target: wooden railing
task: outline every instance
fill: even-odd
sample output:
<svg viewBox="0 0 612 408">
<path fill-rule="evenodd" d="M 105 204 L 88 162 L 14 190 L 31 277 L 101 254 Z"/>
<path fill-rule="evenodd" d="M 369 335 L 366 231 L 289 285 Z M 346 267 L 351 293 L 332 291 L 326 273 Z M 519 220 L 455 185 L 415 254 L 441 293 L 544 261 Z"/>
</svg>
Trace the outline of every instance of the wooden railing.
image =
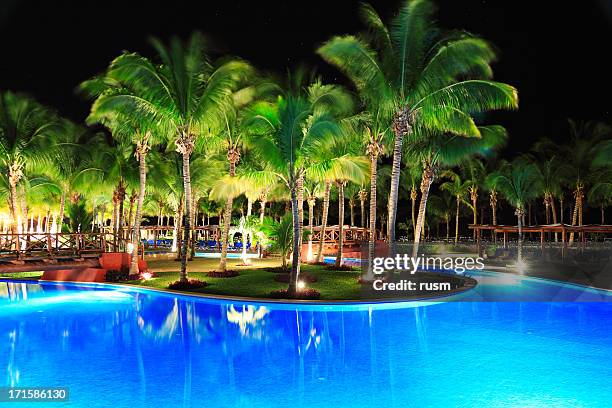
<svg viewBox="0 0 612 408">
<path fill-rule="evenodd" d="M 125 242 L 121 240 L 117 242 L 112 234 L 104 232 L 96 232 L 92 233 L 32 233 L 10 234 L 0 234 L 0 259 L 21 259 L 44 258 L 54 258 L 68 256 L 81 256 L 91 254 L 99 254 L 105 252 L 113 252 L 121 250 L 120 246 L 125 246 Z"/>
<path fill-rule="evenodd" d="M 344 226 L 343 229 L 343 241 L 346 243 L 352 243 L 367 242 L 368 240 L 369 232 L 368 228 Z M 334 243 L 338 242 L 339 236 L 339 226 L 329 226 L 326 227 L 323 239 L 324 243 Z M 319 242 L 321 239 L 321 235 L 322 229 L 319 225 L 313 228 L 312 242 Z M 303 230 L 310 231 L 306 225 Z"/>
</svg>

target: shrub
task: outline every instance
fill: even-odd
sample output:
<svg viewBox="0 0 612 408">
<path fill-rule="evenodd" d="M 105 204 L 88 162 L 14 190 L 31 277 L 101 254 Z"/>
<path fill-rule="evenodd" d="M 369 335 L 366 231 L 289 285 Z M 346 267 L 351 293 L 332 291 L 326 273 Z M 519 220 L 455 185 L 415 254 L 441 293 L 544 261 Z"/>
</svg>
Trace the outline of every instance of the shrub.
<svg viewBox="0 0 612 408">
<path fill-rule="evenodd" d="M 207 282 L 196 279 L 191 279 L 186 282 L 181 282 L 180 280 L 170 283 L 168 286 L 169 289 L 178 290 L 191 290 L 205 287 L 208 285 Z"/>
<path fill-rule="evenodd" d="M 311 288 L 307 288 L 299 291 L 293 296 L 289 295 L 287 289 L 283 289 L 277 290 L 272 291 L 269 296 L 274 299 L 291 299 L 312 300 L 316 300 L 320 298 L 320 293 L 316 290 Z"/>
<path fill-rule="evenodd" d="M 284 268 L 281 266 L 277 267 L 269 267 L 265 268 L 266 271 L 276 273 L 288 273 L 289 269 L 290 268 Z"/>
<path fill-rule="evenodd" d="M 338 266 L 334 265 L 329 265 L 324 269 L 328 270 L 337 271 L 352 271 L 356 270 L 351 266 L 347 265 L 342 265 Z"/>
<path fill-rule="evenodd" d="M 129 275 L 127 270 L 108 270 L 105 275 L 105 281 L 108 282 L 115 282 L 126 281 L 129 279 Z"/>
<path fill-rule="evenodd" d="M 235 270 L 228 270 L 224 272 L 218 271 L 212 271 L 207 273 L 206 275 L 207 277 L 216 278 L 229 278 L 239 276 L 239 272 Z"/>
</svg>

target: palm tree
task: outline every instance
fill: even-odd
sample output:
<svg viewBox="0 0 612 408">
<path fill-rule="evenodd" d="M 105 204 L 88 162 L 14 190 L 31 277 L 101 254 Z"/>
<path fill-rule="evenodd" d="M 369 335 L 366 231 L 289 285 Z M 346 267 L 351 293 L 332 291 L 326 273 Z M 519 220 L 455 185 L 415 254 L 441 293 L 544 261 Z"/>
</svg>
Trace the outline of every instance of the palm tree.
<svg viewBox="0 0 612 408">
<path fill-rule="evenodd" d="M 301 228 L 300 212 L 298 206 L 298 195 L 299 185 L 308 171 L 311 178 L 319 178 L 329 167 L 329 161 L 314 162 L 321 154 L 333 145 L 334 139 L 339 133 L 339 126 L 332 113 L 346 110 L 347 105 L 352 103 L 338 88 L 316 82 L 304 91 L 301 87 L 289 90 L 286 95 L 280 97 L 274 102 L 259 101 L 249 108 L 248 117 L 245 121 L 250 131 L 247 143 L 260 158 L 269 165 L 266 173 L 282 181 L 290 192 L 293 221 L 293 255 L 288 294 L 294 296 L 297 290 L 297 282 L 300 270 Z"/>
<path fill-rule="evenodd" d="M 482 161 L 476 158 L 472 158 L 465 161 L 461 168 L 464 173 L 464 177 L 468 180 L 469 184 L 468 190 L 473 216 L 473 224 L 478 224 L 478 213 L 477 215 L 478 203 L 479 187 L 484 183 L 485 175 L 485 167 Z M 473 237 L 476 241 L 476 231 L 474 228 L 473 233 Z"/>
<path fill-rule="evenodd" d="M 110 67 L 113 77 L 130 89 L 138 91 L 124 94 L 117 100 L 125 105 L 125 112 L 133 112 L 143 116 L 146 121 L 157 123 L 156 132 L 169 138 L 169 142 L 182 156 L 182 174 L 184 194 L 184 238 L 182 243 L 180 281 L 187 282 L 187 251 L 191 234 L 192 195 L 190 167 L 190 158 L 198 143 L 203 143 L 203 138 L 224 127 L 222 112 L 232 105 L 232 97 L 252 72 L 252 68 L 245 62 L 234 59 L 226 59 L 217 63 L 211 63 L 205 38 L 199 33 L 194 33 L 187 42 L 183 43 L 175 36 L 167 46 L 155 38 L 151 42 L 162 64 L 158 65 L 135 53 L 125 53 L 114 60 Z"/>
<path fill-rule="evenodd" d="M 592 186 L 587 196 L 587 199 L 590 204 L 600 209 L 601 223 L 603 226 L 605 223 L 605 209 L 612 204 L 612 170 L 606 169 L 596 173 L 597 181 Z"/>
<path fill-rule="evenodd" d="M 431 186 L 441 168 L 456 166 L 476 156 L 489 157 L 499 148 L 504 145 L 507 139 L 507 133 L 503 127 L 496 125 L 478 127 L 480 138 L 468 138 L 455 135 L 450 136 L 440 134 L 416 133 L 412 143 L 407 146 L 407 155 L 424 164 L 420 187 L 421 195 L 414 242 L 413 253 L 417 254 L 421 234 L 424 224 L 428 197 Z"/>
<path fill-rule="evenodd" d="M 486 41 L 464 32 L 444 33 L 433 22 L 435 7 L 430 0 L 404 0 L 403 5 L 391 24 L 385 25 L 372 6 L 365 4 L 361 7 L 361 15 L 369 31 L 366 35 L 359 37 L 349 35 L 332 38 L 317 51 L 325 60 L 341 69 L 356 86 L 369 111 L 376 114 L 395 134 L 393 153 L 392 179 L 388 207 L 388 239 L 392 246 L 395 241 L 395 222 L 397 206 L 401 160 L 404 138 L 412 136 L 415 130 L 420 128 L 439 133 L 449 133 L 476 138 L 481 135 L 471 116 L 473 113 L 496 109 L 517 108 L 517 93 L 513 87 L 489 80 L 492 75 L 490 64 L 495 59 L 495 53 Z"/>
<path fill-rule="evenodd" d="M 287 255 L 291 252 L 292 246 L 295 251 L 295 246 L 293 246 L 293 242 L 294 240 L 292 215 L 288 213 L 283 216 L 279 222 L 272 222 L 268 229 L 269 237 L 273 245 L 273 249 L 280 252 L 283 270 L 287 270 Z M 293 259 L 297 258 L 294 251 L 293 255 Z"/>
<path fill-rule="evenodd" d="M 510 163 L 502 163 L 499 170 L 490 176 L 501 193 L 508 202 L 515 207 L 515 215 L 517 216 L 518 228 L 518 258 L 519 264 L 522 260 L 522 254 L 523 234 L 522 229 L 525 212 L 525 205 L 531 198 L 536 197 L 541 187 L 538 180 L 536 166 L 523 158 L 518 158 Z"/>
<path fill-rule="evenodd" d="M 121 145 L 134 145 L 134 155 L 139 165 L 138 169 L 139 179 L 137 196 L 134 189 L 130 201 L 130 210 L 127 224 L 132 226 L 132 257 L 130 267 L 130 274 L 138 274 L 138 250 L 140 243 L 140 229 L 146 188 L 147 172 L 146 158 L 151 148 L 162 143 L 169 136 L 164 134 L 151 117 L 134 110 L 134 100 L 145 99 L 149 90 L 136 82 L 123 80 L 123 73 L 113 62 L 103 76 L 94 78 L 81 84 L 80 88 L 90 96 L 95 98 L 92 104 L 90 113 L 87 119 L 88 124 L 100 123 L 106 126 L 115 140 Z M 135 199 L 136 201 L 136 210 L 132 225 L 132 212 Z M 118 192 L 121 200 L 123 196 L 123 189 L 119 187 Z"/>
<path fill-rule="evenodd" d="M 446 240 L 448 243 L 450 236 L 450 219 L 453 209 L 455 198 L 450 194 L 444 194 L 439 195 L 433 195 L 429 197 L 429 205 L 432 214 L 445 222 L 446 228 Z"/>
<path fill-rule="evenodd" d="M 60 129 L 57 115 L 48 109 L 27 96 L 8 91 L 0 92 L 0 163 L 2 167 L 2 173 L 7 175 L 9 209 L 11 220 L 11 228 L 14 233 L 18 232 L 20 228 L 20 211 L 18 200 L 17 185 L 22 179 L 26 170 L 34 165 L 43 163 L 49 160 L 49 150 L 47 146 Z"/>
<path fill-rule="evenodd" d="M 458 242 L 459 234 L 459 227 L 460 209 L 462 202 L 471 208 L 471 205 L 466 198 L 470 190 L 472 183 L 468 180 L 462 180 L 458 174 L 450 170 L 448 170 L 443 173 L 443 177 L 451 179 L 441 184 L 440 189 L 443 191 L 447 191 L 455 198 L 456 202 L 455 229 L 455 236 L 454 240 L 455 246 Z"/>
<path fill-rule="evenodd" d="M 573 193 L 575 201 L 574 207 L 572 215 L 571 225 L 582 225 L 583 221 L 583 202 L 588 180 L 588 174 L 593 169 L 594 159 L 602 150 L 606 143 L 603 139 L 610 134 L 610 127 L 604 123 L 596 122 L 577 122 L 569 120 L 570 132 L 570 142 L 562 147 L 563 157 L 564 162 L 568 165 L 571 170 L 571 177 L 574 183 L 574 189 Z M 570 232 L 569 243 L 571 245 L 574 239 L 574 233 Z"/>
</svg>

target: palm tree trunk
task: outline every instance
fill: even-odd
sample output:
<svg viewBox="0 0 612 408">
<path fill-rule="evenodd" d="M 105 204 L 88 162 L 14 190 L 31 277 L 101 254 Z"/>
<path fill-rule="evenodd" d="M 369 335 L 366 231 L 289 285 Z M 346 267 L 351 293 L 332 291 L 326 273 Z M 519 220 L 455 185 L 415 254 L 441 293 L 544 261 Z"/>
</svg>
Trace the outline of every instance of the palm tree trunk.
<svg viewBox="0 0 612 408">
<path fill-rule="evenodd" d="M 219 270 L 221 273 L 226 271 L 227 262 L 228 240 L 231 220 L 233 201 L 233 197 L 228 197 L 226 203 L 223 215 L 223 227 L 221 240 L 222 244 L 221 259 L 220 257 Z M 236 161 L 230 160 L 229 166 L 230 164 L 229 173 L 230 177 L 235 177 L 235 173 Z"/>
<path fill-rule="evenodd" d="M 134 220 L 132 235 L 132 246 L 133 244 L 132 256 L 129 274 L 139 274 L 138 257 L 138 249 L 140 245 L 140 233 L 142 209 L 145 195 L 147 170 L 146 165 L 146 153 L 147 155 L 146 147 L 141 147 L 139 152 L 137 146 L 137 156 L 139 160 L 139 189 Z"/>
<path fill-rule="evenodd" d="M 448 215 L 445 217 L 446 225 L 446 239 L 447 243 L 449 241 L 450 231 L 450 215 Z"/>
<path fill-rule="evenodd" d="M 363 198 L 361 199 L 360 200 L 360 204 L 361 222 L 361 226 L 362 228 L 366 228 L 366 224 L 365 205 L 365 199 Z"/>
<path fill-rule="evenodd" d="M 187 263 L 187 254 L 191 230 L 191 219 L 190 221 L 192 191 L 191 190 L 190 165 L 190 154 L 183 153 L 182 155 L 184 195 L 184 200 L 185 206 L 184 213 L 182 218 L 183 222 L 183 238 L 181 244 L 181 251 L 180 255 L 181 267 L 179 277 L 180 282 L 188 282 Z"/>
<path fill-rule="evenodd" d="M 395 234 L 397 207 L 399 192 L 400 173 L 402 150 L 404 137 L 409 136 L 412 132 L 412 126 L 413 116 L 411 112 L 407 107 L 403 107 L 395 116 L 393 122 L 393 129 L 395 136 L 392 164 L 391 184 L 388 207 L 387 234 L 387 239 L 390 245 L 390 257 L 395 257 Z"/>
<path fill-rule="evenodd" d="M 416 235 L 415 233 L 416 231 L 416 218 L 415 214 L 416 206 L 416 200 L 418 196 L 416 189 L 413 184 L 411 191 L 411 195 L 410 193 L 411 203 L 411 216 L 413 235 L 417 236 Z"/>
<path fill-rule="evenodd" d="M 195 192 L 192 196 L 192 203 L 191 207 L 190 220 L 193 230 L 191 234 L 189 245 L 190 245 L 190 255 L 188 261 L 192 261 L 195 256 L 196 245 L 197 235 L 197 216 L 196 218 L 197 198 Z"/>
<path fill-rule="evenodd" d="M 290 186 L 291 194 L 292 219 L 293 227 L 293 250 L 292 265 L 289 282 L 288 291 L 289 295 L 294 296 L 297 292 L 297 283 L 299 278 L 301 255 L 301 240 L 300 233 L 301 229 L 298 202 L 297 181 L 292 181 Z"/>
<path fill-rule="evenodd" d="M 578 218 L 579 209 L 580 193 L 580 183 L 578 180 L 576 191 L 574 192 L 575 198 L 575 204 L 573 210 L 572 219 L 572 221 L 571 225 L 574 226 L 577 224 Z M 574 232 L 571 232 L 570 235 L 568 243 L 570 245 L 572 245 L 574 240 Z"/>
<path fill-rule="evenodd" d="M 343 226 L 344 222 L 344 191 L 345 181 L 339 180 L 341 181 L 337 181 L 338 192 L 339 208 L 338 242 L 337 254 L 336 255 L 335 266 L 338 267 L 342 265 L 343 238 L 344 232 Z"/>
<path fill-rule="evenodd" d="M 474 185 L 469 188 L 471 202 L 472 206 L 473 216 L 473 223 L 474 225 L 478 224 L 477 210 L 478 190 L 477 186 Z M 474 229 L 473 232 L 473 240 L 476 241 L 476 229 Z"/>
<path fill-rule="evenodd" d="M 325 183 L 322 220 L 321 224 L 320 237 L 317 255 L 316 259 L 316 263 L 321 263 L 323 260 L 323 248 L 328 217 L 331 185 L 330 181 L 326 180 Z"/>
<path fill-rule="evenodd" d="M 19 216 L 18 215 L 20 211 L 18 204 L 17 197 L 17 193 L 16 184 L 11 181 L 10 184 L 10 203 L 11 227 L 12 233 L 17 234 L 19 230 L 18 226 L 20 222 Z"/>
<path fill-rule="evenodd" d="M 265 215 L 265 209 L 267 201 L 267 194 L 263 193 L 262 193 L 259 198 L 260 198 L 260 223 L 263 223 Z"/>
<path fill-rule="evenodd" d="M 350 214 L 350 224 L 351 226 L 355 226 L 354 215 L 354 207 L 355 205 L 353 200 L 349 200 Z"/>
<path fill-rule="evenodd" d="M 127 223 L 125 223 L 129 226 L 132 226 L 133 224 L 132 220 L 134 215 L 134 205 L 138 197 L 135 193 L 137 192 L 133 191 L 129 198 L 129 207 L 128 212 Z"/>
<path fill-rule="evenodd" d="M 459 218 L 460 202 L 460 198 L 461 197 L 457 196 L 456 201 L 456 216 L 455 235 L 455 239 L 454 240 L 456 246 L 458 242 L 459 232 Z"/>
<path fill-rule="evenodd" d="M 62 192 L 60 196 L 60 204 L 58 216 L 57 229 L 56 233 L 61 233 L 64 219 L 65 208 L 66 196 L 67 194 L 65 190 L 62 190 Z"/>
<path fill-rule="evenodd" d="M 429 163 L 425 163 L 423 171 L 420 189 L 421 191 L 421 196 L 414 237 L 413 253 L 413 257 L 417 256 L 422 233 L 425 224 L 426 206 L 431 185 L 435 177 L 435 172 L 433 166 Z"/>
<path fill-rule="evenodd" d="M 516 213 L 518 221 L 518 248 L 517 246 L 518 257 L 517 255 L 518 262 L 522 262 L 523 237 L 522 226 L 522 221 L 524 214 L 524 210 L 521 209 L 523 208 L 517 208 Z"/>
<path fill-rule="evenodd" d="M 601 215 L 601 225 L 605 225 L 605 208 L 603 204 L 603 202 L 600 207 Z"/>
<path fill-rule="evenodd" d="M 555 203 L 554 196 L 551 196 L 551 201 L 550 199 L 551 207 L 552 219 L 554 224 L 557 224 L 557 215 Z M 555 231 L 554 236 L 555 242 L 558 242 L 558 233 L 556 232 Z"/>
<path fill-rule="evenodd" d="M 376 227 L 377 209 L 376 205 L 377 197 L 377 162 L 379 150 L 379 146 L 375 143 L 371 143 L 368 149 L 368 151 L 370 158 L 370 199 L 369 218 L 368 249 L 368 265 L 366 269 L 366 273 L 362 280 L 369 281 L 373 280 L 373 261 L 375 256 L 376 234 Z"/>
</svg>

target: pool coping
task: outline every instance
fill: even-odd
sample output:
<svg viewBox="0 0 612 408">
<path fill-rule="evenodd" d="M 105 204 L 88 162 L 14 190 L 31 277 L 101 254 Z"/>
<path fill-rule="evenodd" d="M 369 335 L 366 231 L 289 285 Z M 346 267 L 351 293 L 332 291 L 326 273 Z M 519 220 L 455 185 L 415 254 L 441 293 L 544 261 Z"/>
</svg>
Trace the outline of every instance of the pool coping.
<svg viewBox="0 0 612 408">
<path fill-rule="evenodd" d="M 474 289 L 478 284 L 475 279 L 467 276 L 461 276 L 466 280 L 468 284 L 458 289 L 454 289 L 439 295 L 426 297 L 402 298 L 395 297 L 387 298 L 359 299 L 318 300 L 310 299 L 278 299 L 254 297 L 234 296 L 182 291 L 164 288 L 155 288 L 133 284 L 125 283 L 63 281 L 37 279 L 35 280 L 22 279 L 0 278 L 0 280 L 8 280 L 18 283 L 27 283 L 40 282 L 46 284 L 93 287 L 126 288 L 138 291 L 150 291 L 162 294 L 173 295 L 177 295 L 221 301 L 234 301 L 246 303 L 263 303 L 285 305 L 318 305 L 323 306 L 346 305 L 377 305 L 407 303 L 430 302 L 436 302 L 437 300 L 462 294 Z"/>
</svg>

